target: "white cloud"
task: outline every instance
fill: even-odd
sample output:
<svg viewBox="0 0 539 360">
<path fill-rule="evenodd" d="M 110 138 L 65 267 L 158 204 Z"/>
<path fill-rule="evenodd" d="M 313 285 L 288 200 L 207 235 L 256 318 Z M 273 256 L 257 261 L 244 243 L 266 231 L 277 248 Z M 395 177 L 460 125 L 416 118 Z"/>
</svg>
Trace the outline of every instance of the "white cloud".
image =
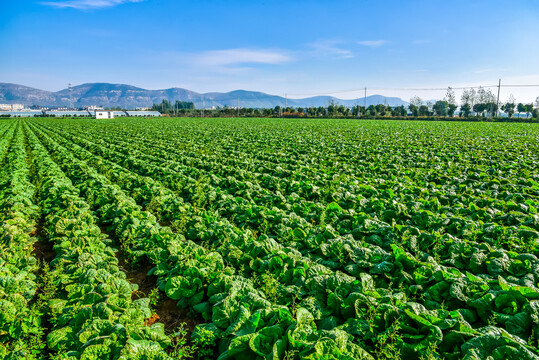
<svg viewBox="0 0 539 360">
<path fill-rule="evenodd" d="M 339 58 L 353 58 L 354 56 L 350 50 L 337 46 L 342 43 L 342 41 L 334 40 L 320 40 L 306 45 L 312 48 L 314 53 L 318 55 L 327 56 L 335 56 Z"/>
<path fill-rule="evenodd" d="M 50 6 L 58 8 L 70 8 L 82 10 L 96 9 L 117 6 L 126 3 L 134 3 L 143 1 L 145 0 L 71 0 L 69 1 L 40 2 L 43 5 Z"/>
<path fill-rule="evenodd" d="M 294 59 L 280 50 L 261 50 L 242 48 L 238 48 L 236 49 L 214 50 L 204 52 L 194 56 L 197 63 L 210 66 L 226 66 L 240 64 L 278 64 L 288 62 Z"/>
<path fill-rule="evenodd" d="M 358 44 L 365 46 L 372 47 L 379 47 L 385 45 L 389 43 L 389 41 L 385 40 L 367 40 L 363 41 L 359 41 Z"/>
</svg>

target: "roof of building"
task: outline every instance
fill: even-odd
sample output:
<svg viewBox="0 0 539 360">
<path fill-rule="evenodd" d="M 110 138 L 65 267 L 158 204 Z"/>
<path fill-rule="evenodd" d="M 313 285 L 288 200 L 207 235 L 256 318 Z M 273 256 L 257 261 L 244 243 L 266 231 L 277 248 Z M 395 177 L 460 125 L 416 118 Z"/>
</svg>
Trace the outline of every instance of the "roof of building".
<svg viewBox="0 0 539 360">
<path fill-rule="evenodd" d="M 162 114 L 157 111 L 127 111 L 125 112 L 129 115 L 127 116 L 162 116 L 160 115 Z"/>
<path fill-rule="evenodd" d="M 90 116 L 90 113 L 87 111 L 47 111 L 46 114 L 49 115 L 54 115 L 55 117 L 59 117 L 80 116 Z"/>
<path fill-rule="evenodd" d="M 14 116 L 29 117 L 33 117 L 36 115 L 42 115 L 42 111 L 0 111 L 0 115 L 9 115 Z"/>
</svg>

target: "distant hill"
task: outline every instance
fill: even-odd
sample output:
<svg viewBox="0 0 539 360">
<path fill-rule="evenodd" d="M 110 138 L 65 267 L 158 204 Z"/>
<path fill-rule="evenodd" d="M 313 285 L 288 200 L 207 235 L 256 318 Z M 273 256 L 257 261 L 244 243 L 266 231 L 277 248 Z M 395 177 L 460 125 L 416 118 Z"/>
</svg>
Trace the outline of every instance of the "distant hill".
<svg viewBox="0 0 539 360">
<path fill-rule="evenodd" d="M 108 107 L 119 107 L 130 109 L 137 107 L 147 107 L 166 99 L 172 102 L 177 100 L 193 102 L 197 108 L 225 107 L 224 106 L 234 107 L 238 106 L 252 108 L 273 108 L 277 106 L 285 106 L 285 102 L 290 106 L 297 107 L 326 106 L 332 102 L 346 106 L 364 105 L 364 98 L 349 100 L 344 100 L 329 96 L 320 96 L 301 99 L 286 99 L 280 96 L 266 94 L 261 92 L 238 90 L 225 93 L 212 92 L 208 93 L 199 93 L 180 88 L 174 88 L 159 90 L 149 90 L 122 84 L 96 83 L 88 83 L 72 87 L 72 100 L 75 107 L 94 105 Z M 69 90 L 65 89 L 57 92 L 50 92 L 12 83 L 0 83 L 0 103 L 48 106 L 68 106 L 70 102 Z M 409 104 L 398 97 L 386 97 L 379 95 L 372 95 L 367 97 L 367 105 L 386 104 L 394 106 Z"/>
</svg>

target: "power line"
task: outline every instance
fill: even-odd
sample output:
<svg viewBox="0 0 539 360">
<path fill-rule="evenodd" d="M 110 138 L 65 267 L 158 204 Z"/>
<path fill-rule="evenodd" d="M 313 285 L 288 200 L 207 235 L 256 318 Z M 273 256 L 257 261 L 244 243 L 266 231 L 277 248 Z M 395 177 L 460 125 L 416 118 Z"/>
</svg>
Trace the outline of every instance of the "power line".
<svg viewBox="0 0 539 360">
<path fill-rule="evenodd" d="M 463 90 L 481 88 L 497 88 L 501 87 L 504 88 L 527 87 L 539 87 L 539 84 L 512 84 L 504 85 L 495 84 L 491 85 L 481 85 L 475 86 L 455 87 L 451 87 L 452 90 Z M 441 87 L 423 88 L 400 88 L 378 87 L 369 87 L 369 90 L 384 91 L 446 91 L 449 87 L 439 88 Z M 342 90 L 338 90 L 329 92 L 321 93 L 309 93 L 287 94 L 293 96 L 320 96 L 336 94 L 344 93 L 357 92 L 364 91 L 366 87 L 361 88 Z"/>
<path fill-rule="evenodd" d="M 539 87 L 539 85 L 525 84 L 523 85 L 501 85 L 501 87 Z"/>
</svg>

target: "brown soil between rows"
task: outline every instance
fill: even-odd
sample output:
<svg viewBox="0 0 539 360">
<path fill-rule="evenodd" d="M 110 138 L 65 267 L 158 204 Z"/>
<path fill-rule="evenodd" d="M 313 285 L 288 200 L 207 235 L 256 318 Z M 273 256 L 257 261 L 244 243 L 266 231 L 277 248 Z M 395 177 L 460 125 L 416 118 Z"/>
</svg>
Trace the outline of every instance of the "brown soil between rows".
<svg viewBox="0 0 539 360">
<path fill-rule="evenodd" d="M 186 332 L 188 341 L 196 325 L 206 322 L 201 317 L 191 313 L 186 309 L 180 309 L 177 305 L 177 300 L 170 299 L 164 292 L 159 291 L 159 300 L 156 306 L 152 306 L 154 314 L 145 321 L 145 325 L 149 326 L 157 322 L 163 323 L 165 327 L 165 333 L 169 335 L 179 330 L 179 328 L 183 323 L 183 327 Z M 157 288 L 157 276 L 153 275 L 148 275 L 149 270 L 154 266 L 146 265 L 135 268 L 131 267 L 126 261 L 121 253 L 119 257 L 119 266 L 123 269 L 127 276 L 127 280 L 134 284 L 138 285 L 138 290 L 132 293 L 132 299 L 135 300 L 141 298 L 148 297 L 151 291 Z"/>
<path fill-rule="evenodd" d="M 34 248 L 33 254 L 36 259 L 41 260 L 46 263 L 50 263 L 56 256 L 57 255 L 55 251 L 54 252 L 52 243 L 46 241 L 48 240 L 40 239 L 33 244 Z"/>
<path fill-rule="evenodd" d="M 39 262 L 40 266 L 36 273 L 36 274 L 40 280 L 36 296 L 32 299 L 32 304 L 36 304 L 37 302 L 50 300 L 46 298 L 48 294 L 45 292 L 43 280 L 50 274 L 46 274 L 44 264 L 49 265 L 51 261 L 55 258 L 57 254 L 53 249 L 53 243 L 46 238 L 43 228 L 43 219 L 41 216 L 34 229 L 29 235 L 33 237 L 37 240 L 33 243 L 33 250 L 32 254 Z M 53 326 L 51 324 L 48 312 L 45 312 L 41 318 L 41 326 L 43 330 L 41 337 L 41 341 L 46 344 L 46 335 L 51 331 Z M 43 350 L 47 358 L 52 354 L 51 349 L 46 345 Z M 47 309 L 48 307 L 45 302 L 37 305 L 43 309 Z"/>
</svg>

